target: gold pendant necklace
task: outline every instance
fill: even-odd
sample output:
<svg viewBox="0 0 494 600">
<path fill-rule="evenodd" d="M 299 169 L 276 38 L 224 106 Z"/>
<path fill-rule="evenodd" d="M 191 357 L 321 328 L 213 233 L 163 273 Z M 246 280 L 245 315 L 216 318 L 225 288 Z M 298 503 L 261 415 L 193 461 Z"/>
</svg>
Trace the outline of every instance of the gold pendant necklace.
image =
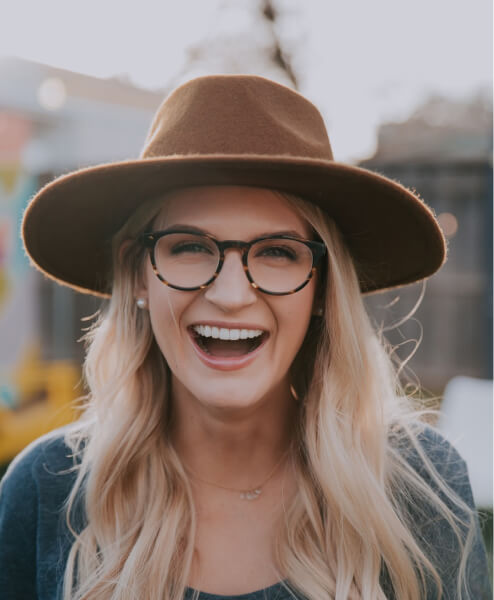
<svg viewBox="0 0 494 600">
<path fill-rule="evenodd" d="M 244 500 L 253 500 L 257 499 L 262 492 L 262 488 L 258 488 L 256 489 L 243 492 L 240 493 L 240 498 Z"/>
<path fill-rule="evenodd" d="M 250 489 L 245 489 L 241 490 L 224 486 L 202 479 L 189 467 L 184 465 L 186 470 L 197 480 L 207 485 L 235 492 L 239 494 L 240 499 L 251 501 L 257 499 L 262 493 L 263 486 L 269 481 L 288 454 L 290 450 L 290 446 L 287 451 L 282 455 L 280 459 L 275 465 L 267 477 L 263 481 L 261 484 Z"/>
</svg>

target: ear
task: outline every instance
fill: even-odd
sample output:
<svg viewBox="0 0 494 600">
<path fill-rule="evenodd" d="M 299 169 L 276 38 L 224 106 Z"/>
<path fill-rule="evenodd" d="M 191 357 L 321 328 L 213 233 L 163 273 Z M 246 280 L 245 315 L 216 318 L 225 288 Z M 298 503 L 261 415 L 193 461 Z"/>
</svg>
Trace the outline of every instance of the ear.
<svg viewBox="0 0 494 600">
<path fill-rule="evenodd" d="M 147 306 L 148 298 L 148 291 L 144 272 L 139 272 L 137 279 L 137 283 L 136 287 L 134 291 L 134 296 L 136 299 L 136 301 L 143 301 L 143 303 L 139 304 L 140 308 Z"/>
<path fill-rule="evenodd" d="M 315 281 L 316 285 L 315 288 L 315 292 L 312 305 L 312 317 L 322 317 L 324 313 L 325 297 L 325 277 L 318 272 L 316 272 Z"/>
<path fill-rule="evenodd" d="M 316 281 L 316 288 L 313 301 L 312 312 L 312 317 L 323 317 L 326 304 L 327 284 L 327 280 L 328 274 L 327 269 L 327 265 L 321 261 L 320 266 L 316 271 L 315 277 Z"/>
<path fill-rule="evenodd" d="M 137 280 L 137 285 L 134 291 L 134 297 L 136 300 L 140 298 L 147 301 L 148 297 L 148 293 L 145 278 L 144 273 L 139 273 Z M 122 242 L 118 251 L 118 258 L 119 262 L 125 261 L 125 254 L 127 250 L 132 243 L 133 239 L 127 239 Z"/>
<path fill-rule="evenodd" d="M 132 240 L 131 239 L 127 239 L 122 242 L 118 251 L 118 258 L 119 262 L 122 262 L 125 253 L 128 248 L 132 242 Z"/>
</svg>

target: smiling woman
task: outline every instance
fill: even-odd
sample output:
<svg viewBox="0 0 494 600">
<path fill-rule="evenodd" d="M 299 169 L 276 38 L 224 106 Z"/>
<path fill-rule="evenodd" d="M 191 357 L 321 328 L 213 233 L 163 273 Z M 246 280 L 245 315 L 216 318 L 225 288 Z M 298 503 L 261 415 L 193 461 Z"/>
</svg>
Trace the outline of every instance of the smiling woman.
<svg viewBox="0 0 494 600">
<path fill-rule="evenodd" d="M 33 443 L 13 463 L 1 485 L 0 534 L 0 582 L 5 597 L 76 600 L 197 599 L 415 600 L 489 597 L 486 560 L 466 467 L 456 450 L 425 419 L 430 411 L 418 411 L 404 394 L 383 341 L 372 328 L 361 295 L 432 276 L 445 259 L 444 238 L 432 212 L 411 191 L 372 172 L 334 162 L 324 124 L 316 108 L 298 93 L 259 76 L 205 76 L 182 85 L 165 100 L 154 119 L 141 159 L 86 169 L 60 178 L 37 192 L 22 221 L 25 248 L 39 269 L 62 284 L 110 299 L 88 336 L 85 376 L 89 391 L 80 420 Z"/>
<path fill-rule="evenodd" d="M 135 294 L 146 301 L 155 339 L 166 361 L 183 387 L 199 404 L 211 396 L 213 403 L 233 407 L 263 400 L 283 380 L 304 338 L 311 315 L 316 279 L 316 267 L 311 245 L 321 250 L 322 243 L 305 239 L 311 236 L 310 226 L 284 199 L 269 189 L 233 186 L 200 186 L 171 192 L 163 198 L 163 208 L 153 221 L 152 229 L 165 226 L 170 235 L 145 234 L 144 239 L 154 238 L 151 245 L 145 242 L 152 260 L 147 260 Z M 290 397 L 288 382 L 279 389 L 284 398 Z M 185 228 L 189 230 L 209 232 L 201 234 L 172 233 Z M 281 231 L 292 231 L 291 237 L 280 238 Z M 125 229 L 117 239 L 125 241 Z M 200 327 L 209 327 L 211 332 L 201 332 Z M 246 338 L 229 341 L 237 334 Z M 218 370 L 230 372 L 219 376 Z M 179 290 L 170 286 L 180 283 Z"/>
</svg>

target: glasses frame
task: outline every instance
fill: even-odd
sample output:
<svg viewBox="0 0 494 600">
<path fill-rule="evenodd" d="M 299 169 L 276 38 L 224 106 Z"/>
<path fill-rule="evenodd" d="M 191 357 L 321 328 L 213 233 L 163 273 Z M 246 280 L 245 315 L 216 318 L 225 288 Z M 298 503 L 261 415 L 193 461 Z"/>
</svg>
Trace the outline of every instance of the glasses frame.
<svg viewBox="0 0 494 600">
<path fill-rule="evenodd" d="M 317 264 L 326 253 L 327 249 L 323 242 L 303 239 L 287 235 L 262 236 L 248 242 L 237 240 L 230 240 L 220 241 L 210 234 L 178 228 L 174 229 L 145 232 L 138 237 L 138 242 L 148 249 L 152 267 L 155 274 L 161 282 L 170 287 L 182 291 L 195 291 L 207 288 L 218 276 L 221 271 L 225 258 L 225 251 L 229 249 L 240 249 L 243 268 L 247 278 L 252 287 L 266 294 L 278 296 L 293 294 L 305 287 L 314 275 L 317 269 Z M 155 257 L 155 248 L 158 241 L 167 235 L 178 233 L 191 234 L 205 237 L 216 245 L 219 251 L 219 260 L 214 274 L 208 281 L 199 286 L 187 288 L 175 285 L 164 279 L 157 267 Z M 269 239 L 283 239 L 295 241 L 302 243 L 308 247 L 312 254 L 312 266 L 304 282 L 294 289 L 286 292 L 272 292 L 257 285 L 249 272 L 247 258 L 249 251 L 254 244 Z"/>
</svg>

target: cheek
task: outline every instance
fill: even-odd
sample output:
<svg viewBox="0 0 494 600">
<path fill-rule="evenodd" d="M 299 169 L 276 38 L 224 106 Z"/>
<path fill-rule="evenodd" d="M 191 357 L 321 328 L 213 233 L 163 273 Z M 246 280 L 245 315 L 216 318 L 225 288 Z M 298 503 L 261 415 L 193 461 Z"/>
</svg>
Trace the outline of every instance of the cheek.
<svg viewBox="0 0 494 600">
<path fill-rule="evenodd" d="M 148 288 L 148 294 L 149 314 L 151 325 L 155 339 L 166 361 L 172 369 L 179 363 L 183 353 L 184 342 L 182 332 L 182 316 L 191 299 L 183 293 L 172 290 L 157 280 L 157 285 L 153 282 Z"/>
<path fill-rule="evenodd" d="M 304 339 L 312 316 L 312 312 L 314 296 L 314 285 L 309 284 L 306 288 L 290 296 L 286 297 L 286 304 L 277 311 L 273 310 L 277 317 L 280 336 L 279 343 L 283 344 L 287 354 L 294 355 L 298 350 Z"/>
</svg>

